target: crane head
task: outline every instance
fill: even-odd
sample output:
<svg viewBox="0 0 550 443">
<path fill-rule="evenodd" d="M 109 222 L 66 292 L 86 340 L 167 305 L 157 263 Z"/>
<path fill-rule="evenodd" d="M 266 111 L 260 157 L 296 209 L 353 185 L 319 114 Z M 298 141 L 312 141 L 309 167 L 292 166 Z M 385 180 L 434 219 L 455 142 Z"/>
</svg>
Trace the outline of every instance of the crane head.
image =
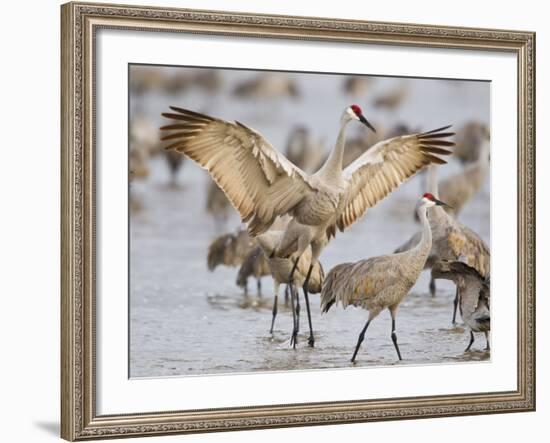
<svg viewBox="0 0 550 443">
<path fill-rule="evenodd" d="M 364 116 L 360 107 L 356 104 L 353 104 L 346 108 L 345 114 L 351 119 L 359 121 L 365 125 L 374 132 L 376 133 L 376 130 Z"/>
<path fill-rule="evenodd" d="M 451 206 L 440 200 L 439 200 L 432 195 L 434 194 L 429 193 L 425 193 L 421 198 L 421 202 L 428 207 L 431 207 L 436 205 L 439 206 L 445 206 L 451 208 Z"/>
</svg>

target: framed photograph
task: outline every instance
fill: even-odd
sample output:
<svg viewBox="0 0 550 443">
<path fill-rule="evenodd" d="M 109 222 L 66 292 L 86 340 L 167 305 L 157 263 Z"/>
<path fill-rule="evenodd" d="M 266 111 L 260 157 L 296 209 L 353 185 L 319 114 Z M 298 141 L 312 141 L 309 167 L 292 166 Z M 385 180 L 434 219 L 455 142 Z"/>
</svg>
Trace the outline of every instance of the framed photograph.
<svg viewBox="0 0 550 443">
<path fill-rule="evenodd" d="M 62 313 L 61 435 L 68 440 L 189 433 L 527 411 L 535 409 L 535 36 L 530 32 L 97 4 L 71 2 L 62 6 Z"/>
</svg>

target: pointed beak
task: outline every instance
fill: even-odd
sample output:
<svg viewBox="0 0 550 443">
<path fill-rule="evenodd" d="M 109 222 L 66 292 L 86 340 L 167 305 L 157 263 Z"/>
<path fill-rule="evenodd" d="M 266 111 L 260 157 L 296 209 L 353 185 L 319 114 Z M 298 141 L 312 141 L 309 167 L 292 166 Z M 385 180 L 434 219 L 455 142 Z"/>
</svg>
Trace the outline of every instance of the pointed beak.
<svg viewBox="0 0 550 443">
<path fill-rule="evenodd" d="M 451 209 L 453 209 L 453 207 L 442 201 L 437 199 L 434 199 L 434 202 L 439 206 L 443 206 L 447 207 Z"/>
<path fill-rule="evenodd" d="M 365 117 L 362 114 L 358 116 L 360 121 L 360 122 L 364 124 L 374 132 L 376 133 L 376 130 Z"/>
</svg>

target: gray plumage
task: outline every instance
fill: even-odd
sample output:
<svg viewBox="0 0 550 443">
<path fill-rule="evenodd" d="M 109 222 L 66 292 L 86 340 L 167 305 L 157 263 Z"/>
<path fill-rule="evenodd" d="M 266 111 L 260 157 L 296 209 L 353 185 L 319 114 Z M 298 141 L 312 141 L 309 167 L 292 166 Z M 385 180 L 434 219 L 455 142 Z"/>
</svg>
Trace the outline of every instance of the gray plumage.
<svg viewBox="0 0 550 443">
<path fill-rule="evenodd" d="M 487 136 L 482 142 L 479 152 L 479 156 L 477 160 L 465 166 L 463 170 L 441 181 L 439 185 L 440 197 L 452 207 L 444 209 L 448 212 L 455 215 L 459 214 L 467 203 L 478 193 L 489 173 L 490 165 L 490 142 Z"/>
<path fill-rule="evenodd" d="M 232 210 L 231 204 L 224 193 L 214 181 L 209 179 L 208 181 L 207 188 L 206 211 L 213 217 L 217 228 L 222 229 L 226 223 Z"/>
<path fill-rule="evenodd" d="M 356 97 L 364 97 L 374 79 L 372 77 L 364 76 L 359 76 L 349 75 L 345 77 L 343 84 L 343 89 L 345 93 L 351 96 Z"/>
<path fill-rule="evenodd" d="M 303 126 L 295 126 L 289 135 L 286 148 L 286 158 L 307 173 L 315 173 L 322 164 L 325 158 L 325 145 L 324 141 L 314 139 L 307 128 Z"/>
<path fill-rule="evenodd" d="M 450 215 L 441 207 L 434 207 L 428 215 L 433 237 L 432 248 L 429 259 L 426 263 L 426 268 L 431 268 L 435 260 L 462 260 L 470 266 L 474 268 L 484 277 L 490 275 L 490 252 L 488 247 L 478 234 Z M 438 198 L 437 171 L 435 166 L 429 166 L 428 171 L 428 191 Z M 413 237 L 397 248 L 394 252 L 403 252 L 414 246 L 419 240 L 421 232 L 417 232 Z M 435 285 L 433 277 L 430 283 L 431 296 L 435 295 Z"/>
<path fill-rule="evenodd" d="M 450 261 L 440 260 L 435 263 L 432 269 L 432 274 L 437 278 L 452 280 L 457 285 L 461 315 L 464 322 L 470 330 L 471 341 L 466 351 L 469 350 L 473 342 L 474 332 L 484 332 L 487 340 L 487 350 L 490 348 L 488 334 L 490 330 L 490 284 L 489 279 L 484 278 L 473 268 L 464 263 L 457 261 Z"/>
<path fill-rule="evenodd" d="M 170 172 L 171 182 L 171 186 L 175 186 L 177 182 L 177 176 L 180 169 L 182 165 L 184 160 L 184 156 L 179 153 L 175 151 L 163 151 Z"/>
<path fill-rule="evenodd" d="M 453 156 L 459 159 L 463 164 L 475 162 L 479 157 L 483 143 L 489 138 L 489 130 L 486 125 L 476 121 L 472 121 L 467 123 L 458 130 L 456 136 L 456 146 L 453 152 Z"/>
<path fill-rule="evenodd" d="M 253 240 L 249 236 L 246 230 L 241 229 L 234 233 L 227 233 L 216 238 L 210 245 L 208 249 L 207 260 L 208 270 L 213 271 L 218 265 L 223 265 L 231 267 L 235 267 L 241 265 L 245 258 L 255 245 Z"/>
<path fill-rule="evenodd" d="M 403 80 L 400 85 L 396 88 L 386 93 L 379 95 L 373 99 L 372 103 L 375 108 L 379 108 L 386 109 L 389 111 L 393 111 L 397 109 L 405 100 L 409 96 L 410 87 L 409 83 Z"/>
<path fill-rule="evenodd" d="M 237 274 L 236 285 L 244 289 L 245 293 L 247 293 L 248 287 L 248 279 L 253 276 L 257 281 L 258 295 L 261 295 L 261 279 L 263 276 L 267 276 L 271 274 L 269 265 L 268 264 L 268 260 L 260 246 L 256 246 L 250 251 L 244 259 Z"/>
<path fill-rule="evenodd" d="M 403 252 L 394 254 L 375 257 L 353 263 L 340 264 L 331 270 L 326 277 L 321 294 L 321 309 L 323 313 L 327 312 L 332 305 L 340 303 L 344 308 L 350 305 L 361 307 L 369 311 L 368 321 L 360 335 L 352 361 L 354 360 L 369 323 L 384 309 L 389 309 L 392 317 L 392 338 L 400 360 L 401 356 L 395 334 L 395 319 L 397 308 L 417 280 L 425 264 L 432 246 L 432 235 L 426 212 L 428 208 L 440 203 L 430 199 L 427 194 L 420 200 L 417 211 L 423 227 L 420 239 L 414 247 Z"/>
<path fill-rule="evenodd" d="M 273 312 L 270 333 L 272 333 L 277 312 L 279 290 L 282 284 L 289 284 L 293 286 L 292 290 L 295 292 L 297 287 L 304 285 L 310 265 L 312 264 L 312 259 L 311 248 L 307 248 L 305 252 L 298 258 L 295 254 L 288 258 L 282 258 L 273 256 L 273 252 L 280 239 L 284 232 L 284 226 L 281 226 L 281 230 L 271 230 L 256 237 L 256 241 L 266 257 L 270 257 L 267 261 L 268 266 L 274 281 L 274 295 Z M 320 262 L 314 261 L 307 287 L 307 293 L 320 293 L 324 277 L 324 271 Z M 310 346 L 314 343 L 313 332 L 311 329 L 310 342 Z M 298 260 L 295 272 L 292 274 L 292 269 L 297 258 Z M 288 281 L 291 274 L 293 281 Z"/>
<path fill-rule="evenodd" d="M 271 273 L 277 284 L 287 284 L 296 256 L 293 255 L 288 258 L 281 258 L 273 256 L 267 260 Z M 271 256 L 280 238 L 284 232 L 283 230 L 271 230 L 255 238 L 256 242 L 268 257 Z M 297 265 L 294 277 L 293 283 L 296 287 L 303 285 L 311 262 L 311 250 L 309 247 L 300 258 Z M 312 271 L 308 287 L 310 293 L 317 293 L 321 292 L 321 287 L 324 277 L 324 273 L 321 263 L 315 262 Z"/>
<path fill-rule="evenodd" d="M 268 73 L 262 73 L 251 79 L 246 80 L 240 83 L 234 88 L 233 93 L 236 97 L 245 98 L 279 99 L 282 97 L 290 97 L 295 98 L 299 96 L 299 91 L 296 82 L 290 77 L 278 74 Z"/>
</svg>

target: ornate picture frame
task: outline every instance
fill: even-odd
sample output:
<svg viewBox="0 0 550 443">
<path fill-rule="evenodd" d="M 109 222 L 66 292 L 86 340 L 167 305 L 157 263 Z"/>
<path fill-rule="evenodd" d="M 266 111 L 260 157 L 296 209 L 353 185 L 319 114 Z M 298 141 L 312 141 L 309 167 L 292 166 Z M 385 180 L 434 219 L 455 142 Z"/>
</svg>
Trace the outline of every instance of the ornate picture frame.
<svg viewBox="0 0 550 443">
<path fill-rule="evenodd" d="M 451 416 L 528 411 L 535 410 L 535 34 L 530 32 L 446 27 L 441 26 L 368 22 L 335 19 L 281 16 L 83 3 L 76 2 L 63 5 L 61 9 L 62 27 L 61 58 L 62 92 L 61 137 L 62 141 L 61 212 L 62 263 L 61 326 L 61 436 L 70 441 L 99 438 L 206 432 Z M 518 126 L 518 270 L 517 302 L 518 306 L 517 389 L 513 391 L 369 400 L 345 401 L 177 411 L 163 411 L 135 414 L 131 411 L 118 415 L 97 415 L 96 410 L 95 332 L 96 328 L 96 239 L 95 88 L 95 35 L 100 28 L 131 31 L 183 33 L 329 42 L 347 42 L 431 48 L 470 49 L 513 53 L 517 56 L 518 92 L 517 102 Z"/>
</svg>

